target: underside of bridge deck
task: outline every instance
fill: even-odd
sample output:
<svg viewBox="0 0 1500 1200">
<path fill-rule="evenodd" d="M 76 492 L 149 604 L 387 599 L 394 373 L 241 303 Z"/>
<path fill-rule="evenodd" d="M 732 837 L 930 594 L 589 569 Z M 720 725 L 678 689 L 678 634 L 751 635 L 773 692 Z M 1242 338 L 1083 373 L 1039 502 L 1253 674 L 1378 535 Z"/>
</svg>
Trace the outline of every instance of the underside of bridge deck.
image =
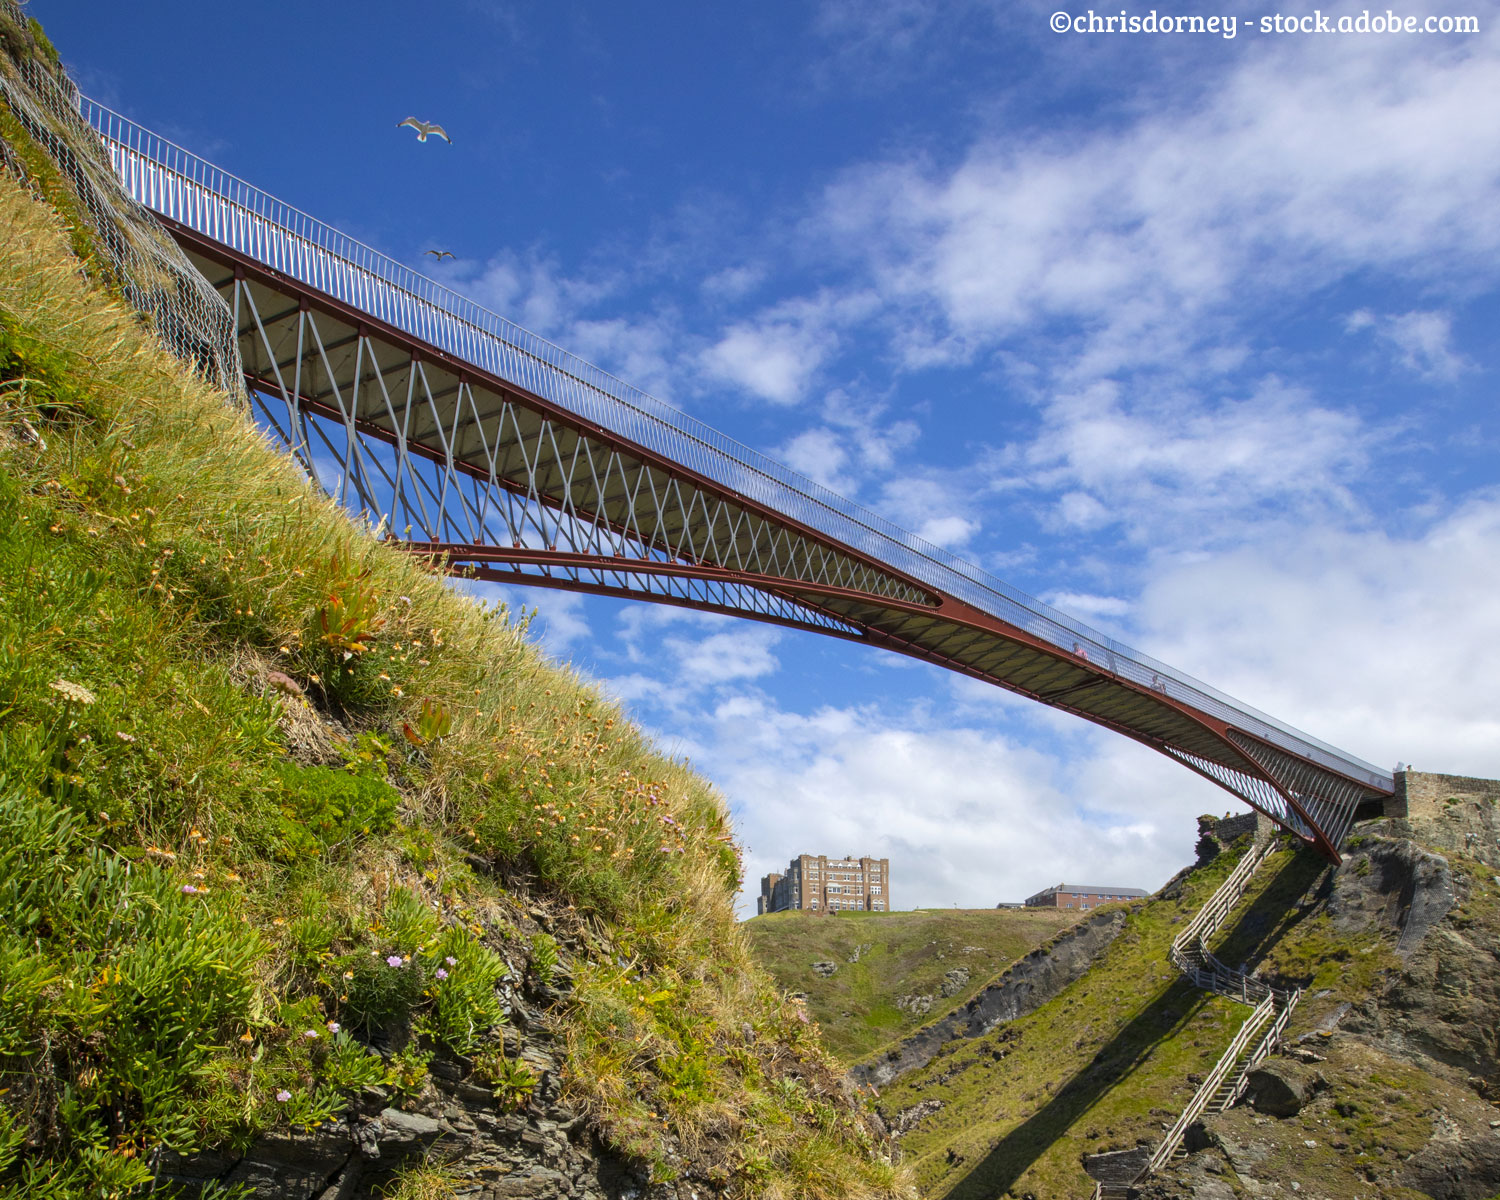
<svg viewBox="0 0 1500 1200">
<path fill-rule="evenodd" d="M 1227 789 L 1333 859 L 1361 800 L 1392 791 L 1392 775 L 1287 726 L 1066 616 L 675 410 L 88 100 L 82 104 L 125 188 L 163 221 L 231 310 L 254 415 L 323 488 L 386 537 L 452 574 L 681 605 L 795 627 L 895 651 L 999 686 L 1104 726 L 1153 748 Z"/>
<path fill-rule="evenodd" d="M 638 440 L 586 419 L 553 401 L 173 221 L 168 224 L 234 313 L 257 417 L 337 499 L 435 567 L 467 577 L 650 600 L 733 614 L 868 643 L 978 678 L 1095 722 L 1154 748 L 1229 790 L 1332 858 L 1359 801 L 1382 791 L 1376 780 L 1347 774 L 1194 705 L 1174 687 L 1178 677 L 1129 672 L 1111 644 L 1081 634 L 1071 645 L 952 595 L 749 494 L 721 471 L 711 476 L 652 448 L 645 416 Z"/>
</svg>

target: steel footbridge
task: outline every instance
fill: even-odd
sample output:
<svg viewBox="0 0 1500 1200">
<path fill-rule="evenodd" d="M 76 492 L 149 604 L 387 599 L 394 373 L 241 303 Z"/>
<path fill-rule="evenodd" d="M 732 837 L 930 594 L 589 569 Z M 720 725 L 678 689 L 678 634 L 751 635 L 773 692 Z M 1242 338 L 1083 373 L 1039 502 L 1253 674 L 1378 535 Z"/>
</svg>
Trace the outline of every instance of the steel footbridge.
<svg viewBox="0 0 1500 1200">
<path fill-rule="evenodd" d="M 1248 707 L 1016 590 L 955 555 L 930 544 L 85 98 L 79 104 L 129 194 L 164 224 L 232 311 L 252 409 L 260 422 L 354 515 L 454 572 L 484 579 L 668 603 L 776 623 L 882 647 L 991 683 L 1124 734 L 1208 778 L 1334 860 L 1358 805 L 1393 791 L 1393 775 Z"/>
</svg>

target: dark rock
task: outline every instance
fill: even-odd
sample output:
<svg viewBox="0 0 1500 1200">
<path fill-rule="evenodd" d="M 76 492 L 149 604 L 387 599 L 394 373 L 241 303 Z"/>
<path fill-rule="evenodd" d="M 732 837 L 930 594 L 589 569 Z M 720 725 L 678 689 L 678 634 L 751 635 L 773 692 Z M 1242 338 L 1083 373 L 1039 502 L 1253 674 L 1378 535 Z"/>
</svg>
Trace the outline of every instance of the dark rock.
<svg viewBox="0 0 1500 1200">
<path fill-rule="evenodd" d="M 1132 1148 L 1084 1156 L 1082 1164 L 1084 1171 L 1098 1183 L 1127 1184 L 1133 1182 L 1144 1169 L 1152 1154 L 1152 1148 L 1147 1145 Z"/>
<path fill-rule="evenodd" d="M 323 1191 L 342 1170 L 354 1147 L 349 1126 L 340 1120 L 310 1131 L 273 1131 L 260 1137 L 226 1176 L 224 1182 L 230 1187 L 241 1187 L 258 1196 L 277 1197 L 283 1200 L 309 1200 Z"/>
<path fill-rule="evenodd" d="M 812 963 L 812 971 L 821 977 L 826 978 L 831 977 L 838 969 L 838 964 L 831 961 L 816 961 Z"/>
<path fill-rule="evenodd" d="M 1404 958 L 1409 957 L 1436 923 L 1446 915 L 1455 900 L 1452 874 L 1447 860 L 1409 841 L 1369 838 L 1346 860 L 1335 875 L 1327 910 L 1339 932 L 1353 932 L 1379 924 L 1400 933 L 1396 951 Z"/>
<path fill-rule="evenodd" d="M 440 1137 L 444 1131 L 441 1123 L 429 1117 L 414 1113 L 406 1113 L 388 1107 L 380 1115 L 380 1140 L 383 1150 L 404 1155 L 423 1151 Z"/>
<path fill-rule="evenodd" d="M 364 1119 L 356 1122 L 353 1127 L 352 1136 L 355 1147 L 362 1156 L 369 1159 L 378 1159 L 380 1155 L 380 1138 L 382 1126 L 379 1120 Z"/>
<path fill-rule="evenodd" d="M 1402 1171 L 1401 1183 L 1436 1200 L 1486 1200 L 1500 1192 L 1500 1136 L 1466 1137 L 1453 1121 L 1440 1113 L 1437 1118 L 1433 1135 L 1426 1144 L 1408 1159 Z"/>
<path fill-rule="evenodd" d="M 1300 1112 L 1322 1083 L 1322 1077 L 1301 1064 L 1278 1060 L 1262 1063 L 1248 1077 L 1247 1095 L 1249 1102 L 1257 1111 L 1281 1118 L 1293 1116 Z"/>
</svg>

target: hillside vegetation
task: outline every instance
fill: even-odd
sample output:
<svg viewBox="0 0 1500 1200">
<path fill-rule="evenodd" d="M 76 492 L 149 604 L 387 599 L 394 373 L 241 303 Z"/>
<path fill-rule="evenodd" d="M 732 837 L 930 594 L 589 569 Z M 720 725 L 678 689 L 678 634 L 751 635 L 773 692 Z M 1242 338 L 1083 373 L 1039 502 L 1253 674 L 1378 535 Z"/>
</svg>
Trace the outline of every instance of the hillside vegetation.
<svg viewBox="0 0 1500 1200">
<path fill-rule="evenodd" d="M 1145 1196 L 1217 1200 L 1290 1194 L 1333 1200 L 1489 1200 L 1500 1191 L 1500 1075 L 1492 1028 L 1500 1003 L 1500 875 L 1496 875 L 1497 815 L 1491 800 L 1449 803 L 1442 831 L 1386 820 L 1359 827 L 1338 870 L 1306 850 L 1282 849 L 1269 858 L 1214 945 L 1222 961 L 1248 964 L 1274 983 L 1305 988 L 1280 1053 L 1256 1077 L 1247 1101 L 1189 1131 L 1190 1156 L 1150 1181 Z M 970 1199 L 1088 1197 L 1094 1184 L 1082 1168 L 1085 1155 L 1156 1144 L 1230 1041 L 1250 1009 L 1200 991 L 1176 973 L 1166 957 L 1173 935 L 1232 869 L 1241 846 L 1180 878 L 1158 896 L 1132 907 L 1124 930 L 1083 977 L 1033 1012 L 979 1037 L 950 1040 L 931 1061 L 900 1076 L 881 1091 L 880 1110 L 896 1129 L 924 1196 Z M 1423 847 L 1440 833 L 1446 859 Z"/>
<path fill-rule="evenodd" d="M 421 564 L 357 528 L 258 434 L 228 398 L 185 371 L 120 302 L 82 279 L 72 249 L 90 235 L 0 173 L 0 1196 L 64 1198 L 145 1193 L 163 1163 L 211 1147 L 232 1158 L 259 1140 L 333 1123 L 372 1088 L 395 1108 L 435 1105 L 434 1072 L 492 1097 L 494 1113 L 525 1113 L 542 1083 L 515 1049 L 520 998 L 541 998 L 561 1053 L 563 1097 L 647 1185 L 682 1184 L 737 1195 L 833 1197 L 903 1195 L 907 1188 L 859 1106 L 847 1099 L 803 1012 L 754 964 L 732 916 L 740 863 L 722 800 L 700 779 L 655 751 L 614 705 L 536 652 L 514 614 L 461 599 Z M 465 1178 L 437 1152 L 383 1184 L 409 1197 L 451 1195 Z M 16 147 L 42 170 L 35 146 Z"/>
<path fill-rule="evenodd" d="M 850 1064 L 878 1055 L 882 1048 L 941 1014 L 968 1001 L 1006 967 L 1076 920 L 1078 914 L 1054 909 L 923 910 L 885 913 L 844 913 L 828 918 L 800 912 L 767 914 L 744 925 L 753 954 L 785 990 L 806 994 L 809 1013 L 817 1020 L 827 1048 Z"/>
</svg>

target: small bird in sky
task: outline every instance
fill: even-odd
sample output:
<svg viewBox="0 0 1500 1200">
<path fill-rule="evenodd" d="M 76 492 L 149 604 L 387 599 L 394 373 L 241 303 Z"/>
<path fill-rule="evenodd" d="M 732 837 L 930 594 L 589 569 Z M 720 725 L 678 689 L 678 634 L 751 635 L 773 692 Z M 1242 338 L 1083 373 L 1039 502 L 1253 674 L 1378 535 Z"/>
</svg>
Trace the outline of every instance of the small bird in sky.
<svg viewBox="0 0 1500 1200">
<path fill-rule="evenodd" d="M 433 250 L 429 249 L 425 254 L 435 256 L 440 262 L 446 258 L 456 258 L 455 253 L 444 250 Z"/>
<path fill-rule="evenodd" d="M 452 145 L 452 139 L 440 125 L 419 120 L 413 116 L 409 116 L 398 124 L 397 128 L 409 126 L 416 130 L 419 142 L 425 142 L 430 135 L 435 135 Z"/>
</svg>

